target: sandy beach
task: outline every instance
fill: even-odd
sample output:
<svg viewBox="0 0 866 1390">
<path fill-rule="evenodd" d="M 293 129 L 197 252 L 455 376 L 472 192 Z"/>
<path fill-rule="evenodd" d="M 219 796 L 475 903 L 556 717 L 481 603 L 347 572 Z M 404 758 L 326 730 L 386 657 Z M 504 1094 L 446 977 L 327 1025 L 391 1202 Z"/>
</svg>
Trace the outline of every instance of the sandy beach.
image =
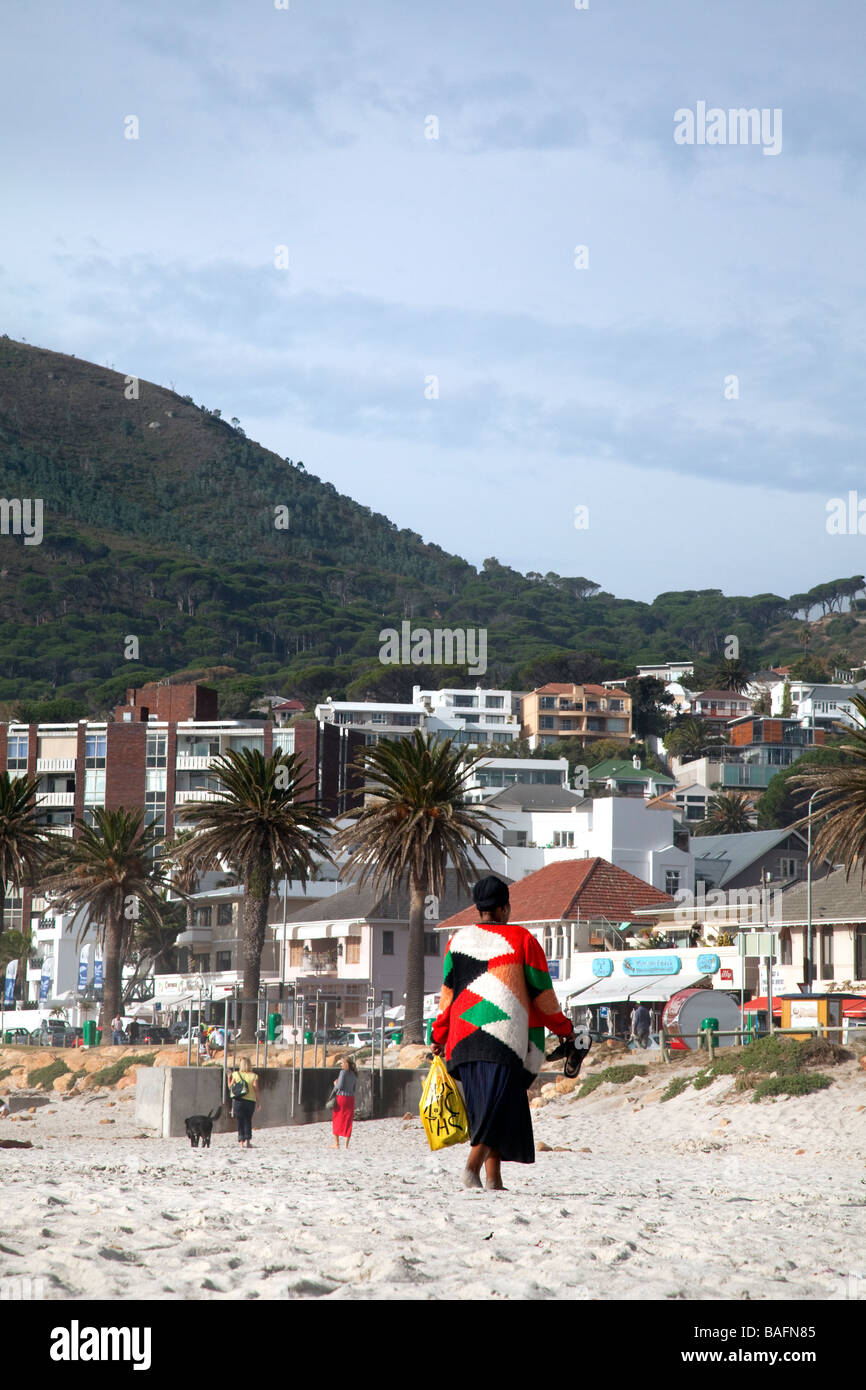
<svg viewBox="0 0 866 1390">
<path fill-rule="evenodd" d="M 821 1093 L 754 1104 L 725 1078 L 662 1103 L 659 1089 L 673 1073 L 661 1066 L 624 1086 L 604 1085 L 584 1099 L 559 1095 L 534 1113 L 536 1140 L 551 1147 L 531 1166 L 505 1165 L 506 1193 L 465 1192 L 458 1184 L 466 1150 L 459 1147 L 431 1155 L 418 1117 L 358 1123 L 349 1152 L 331 1149 L 329 1125 L 261 1131 L 251 1152 L 240 1151 L 232 1135 L 216 1136 L 210 1151 L 193 1151 L 185 1139 L 157 1140 L 135 1123 L 133 1089 L 66 1097 L 6 1090 L 20 1119 L 0 1121 L 0 1139 L 31 1140 L 34 1148 L 0 1150 L 1 1209 L 0 1278 L 41 1280 L 46 1299 L 265 1299 L 840 1299 L 866 1296 L 863 1230 L 866 1210 L 866 1073 L 853 1061 L 834 1069 L 834 1086 Z"/>
</svg>

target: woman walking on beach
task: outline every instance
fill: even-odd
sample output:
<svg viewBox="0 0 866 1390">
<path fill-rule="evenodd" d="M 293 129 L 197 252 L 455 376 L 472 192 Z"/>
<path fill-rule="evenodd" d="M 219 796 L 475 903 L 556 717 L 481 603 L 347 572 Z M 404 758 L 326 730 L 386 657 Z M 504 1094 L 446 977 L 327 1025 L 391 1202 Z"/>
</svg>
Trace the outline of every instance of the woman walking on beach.
<svg viewBox="0 0 866 1390">
<path fill-rule="evenodd" d="M 447 945 L 439 1013 L 432 1030 L 434 1055 L 444 1052 L 449 1071 L 458 1079 L 464 1093 L 472 1144 L 462 1182 L 468 1188 L 481 1188 L 481 1168 L 485 1169 L 487 1190 L 503 1191 L 500 1162 L 535 1163 L 535 1149 L 527 1091 L 544 1061 L 545 1028 L 563 1038 L 573 1037 L 573 1024 L 559 1009 L 540 942 L 522 926 L 507 926 L 510 910 L 508 886 L 493 875 L 474 884 L 473 897 L 478 914 L 477 923 L 458 929 Z"/>
<path fill-rule="evenodd" d="M 232 1072 L 228 1083 L 233 1102 L 233 1112 L 238 1121 L 238 1142 L 241 1147 L 251 1148 L 252 1122 L 253 1116 L 257 1108 L 261 1108 L 258 1080 L 252 1069 L 251 1058 L 246 1056 L 241 1059 L 240 1067 Z"/>
<path fill-rule="evenodd" d="M 345 1148 L 348 1149 L 352 1131 L 355 1105 L 355 1097 L 357 1078 L 357 1067 L 353 1057 L 346 1057 L 341 1060 L 341 1069 L 335 1081 L 335 1101 L 333 1113 L 332 1129 L 334 1137 L 333 1147 L 340 1149 L 340 1137 L 345 1137 Z"/>
</svg>

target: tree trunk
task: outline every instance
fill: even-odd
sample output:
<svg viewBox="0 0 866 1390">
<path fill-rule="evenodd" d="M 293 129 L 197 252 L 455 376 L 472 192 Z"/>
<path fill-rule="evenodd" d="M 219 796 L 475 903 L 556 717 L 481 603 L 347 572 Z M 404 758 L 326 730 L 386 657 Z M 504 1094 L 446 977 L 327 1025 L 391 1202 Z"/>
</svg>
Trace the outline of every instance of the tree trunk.
<svg viewBox="0 0 866 1390">
<path fill-rule="evenodd" d="M 5 929 L 5 915 L 6 893 L 6 886 L 5 881 L 0 880 L 0 935 L 1 937 Z"/>
<path fill-rule="evenodd" d="M 112 1018 L 122 1013 L 122 962 L 121 949 L 122 926 L 120 920 L 110 918 L 106 926 L 103 962 L 103 1006 L 102 1010 L 104 1035 L 108 1035 Z"/>
<path fill-rule="evenodd" d="M 423 1029 L 423 1009 L 425 964 L 424 949 L 424 912 L 427 889 L 425 884 L 413 880 L 410 887 L 410 904 L 408 934 L 407 964 L 403 1044 L 424 1042 Z"/>
<path fill-rule="evenodd" d="M 261 865 L 244 881 L 243 940 L 243 978 L 240 1043 L 254 1043 L 258 1016 L 258 998 L 260 983 L 261 959 L 264 944 L 271 884 L 271 874 L 269 866 Z"/>
</svg>

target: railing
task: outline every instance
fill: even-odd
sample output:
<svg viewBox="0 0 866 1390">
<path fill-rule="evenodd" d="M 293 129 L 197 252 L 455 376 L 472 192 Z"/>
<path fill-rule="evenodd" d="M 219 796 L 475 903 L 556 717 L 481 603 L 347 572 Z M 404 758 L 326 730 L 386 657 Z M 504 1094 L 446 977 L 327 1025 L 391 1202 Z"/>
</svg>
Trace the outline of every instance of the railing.
<svg viewBox="0 0 866 1390">
<path fill-rule="evenodd" d="M 55 807 L 70 807 L 74 806 L 75 796 L 74 792 L 63 791 L 65 792 L 37 792 L 36 797 L 36 805 L 40 807 L 42 806 Z"/>
<path fill-rule="evenodd" d="M 74 757 L 56 758 L 38 758 L 36 766 L 37 773 L 50 773 L 71 772 L 75 771 L 77 759 Z"/>
<path fill-rule="evenodd" d="M 176 791 L 175 796 L 175 804 L 181 804 L 191 802 L 200 802 L 217 801 L 223 799 L 223 793 L 202 789 L 190 790 Z"/>
<path fill-rule="evenodd" d="M 206 754 L 202 755 L 196 754 L 182 754 L 178 753 L 176 760 L 176 770 L 207 770 L 218 754 Z"/>
</svg>

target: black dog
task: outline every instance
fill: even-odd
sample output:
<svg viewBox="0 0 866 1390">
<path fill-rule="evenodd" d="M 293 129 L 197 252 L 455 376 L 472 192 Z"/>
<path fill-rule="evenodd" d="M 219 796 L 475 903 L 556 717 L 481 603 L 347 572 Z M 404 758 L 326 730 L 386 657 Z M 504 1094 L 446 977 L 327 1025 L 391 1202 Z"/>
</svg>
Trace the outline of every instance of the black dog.
<svg viewBox="0 0 866 1390">
<path fill-rule="evenodd" d="M 193 1148 L 197 1148 L 201 1139 L 203 1149 L 210 1147 L 211 1135 L 214 1122 L 220 1117 L 222 1107 L 219 1106 L 216 1111 L 207 1115 L 198 1115 L 186 1118 L 185 1123 L 187 1135 Z"/>
</svg>

